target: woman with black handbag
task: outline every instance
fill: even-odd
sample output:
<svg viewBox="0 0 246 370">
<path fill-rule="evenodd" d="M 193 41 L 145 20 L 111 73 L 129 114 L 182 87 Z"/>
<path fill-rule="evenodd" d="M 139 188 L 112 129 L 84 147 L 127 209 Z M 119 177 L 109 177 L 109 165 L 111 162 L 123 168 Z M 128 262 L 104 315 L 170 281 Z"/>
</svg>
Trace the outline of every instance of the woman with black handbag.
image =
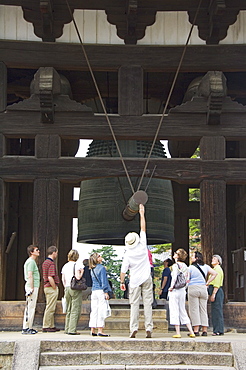
<svg viewBox="0 0 246 370">
<path fill-rule="evenodd" d="M 102 264 L 102 258 L 99 254 L 95 252 L 90 256 L 89 261 L 89 267 L 91 270 L 92 284 L 91 307 L 89 326 L 91 329 L 91 335 L 94 336 L 108 337 L 109 335 L 104 333 L 103 331 L 105 319 L 109 314 L 110 308 L 108 302 L 109 298 L 109 293 L 112 292 L 108 281 L 106 269 Z M 94 332 L 98 328 L 98 333 Z"/>
<path fill-rule="evenodd" d="M 189 276 L 188 293 L 188 297 L 189 313 L 194 332 L 196 336 L 199 336 L 199 331 L 200 325 L 202 328 L 202 336 L 207 336 L 208 320 L 207 309 L 208 293 L 207 288 L 210 283 L 214 280 L 218 273 L 215 271 L 208 265 L 203 262 L 203 255 L 197 251 L 191 254 L 191 260 L 192 263 L 189 268 L 190 278 Z M 208 273 L 210 275 L 208 281 L 207 279 Z"/>
<path fill-rule="evenodd" d="M 67 308 L 66 310 L 65 329 L 65 334 L 76 335 L 81 334 L 77 330 L 77 325 L 80 318 L 81 313 L 82 297 L 82 290 L 76 290 L 71 288 L 71 282 L 74 276 L 79 280 L 82 278 L 84 270 L 84 265 L 76 263 L 79 257 L 78 251 L 72 249 L 68 254 L 68 262 L 63 266 L 61 271 L 62 275 L 62 280 L 65 290 L 65 296 Z"/>
</svg>

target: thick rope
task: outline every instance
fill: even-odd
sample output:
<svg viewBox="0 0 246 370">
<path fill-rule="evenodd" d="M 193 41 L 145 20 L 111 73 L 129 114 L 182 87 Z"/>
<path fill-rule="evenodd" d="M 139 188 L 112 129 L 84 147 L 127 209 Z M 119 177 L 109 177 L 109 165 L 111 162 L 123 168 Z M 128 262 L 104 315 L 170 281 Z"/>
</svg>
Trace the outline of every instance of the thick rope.
<svg viewBox="0 0 246 370">
<path fill-rule="evenodd" d="M 75 20 L 69 4 L 67 0 L 66 0 L 67 6 L 74 25 L 77 35 L 79 39 L 82 50 L 85 58 L 93 81 L 99 98 L 101 104 L 108 124 L 113 138 L 117 149 L 124 169 L 130 186 L 133 194 L 135 193 L 129 174 L 126 166 L 119 146 L 115 135 L 105 106 L 97 83 L 93 72 L 85 49 L 84 46 L 80 33 Z"/>
<path fill-rule="evenodd" d="M 143 179 L 144 176 L 150 160 L 159 132 L 168 106 L 170 101 L 171 96 L 173 92 L 180 69 L 187 49 L 188 44 L 190 40 L 193 29 L 201 6 L 202 0 L 200 0 L 198 7 L 196 11 L 194 19 L 188 36 L 187 39 L 183 52 L 181 56 L 179 64 L 175 74 L 173 82 L 170 89 L 162 115 L 155 135 L 152 144 L 143 172 L 138 186 L 137 191 L 140 189 Z"/>
</svg>

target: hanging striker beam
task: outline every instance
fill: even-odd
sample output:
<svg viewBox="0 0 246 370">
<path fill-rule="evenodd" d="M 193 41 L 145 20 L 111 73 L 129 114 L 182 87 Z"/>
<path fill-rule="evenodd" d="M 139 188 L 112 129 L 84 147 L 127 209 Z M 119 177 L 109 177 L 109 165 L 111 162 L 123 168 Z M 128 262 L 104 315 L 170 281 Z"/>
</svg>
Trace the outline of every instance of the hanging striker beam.
<svg viewBox="0 0 246 370">
<path fill-rule="evenodd" d="M 131 198 L 129 200 L 123 212 L 123 217 L 126 221 L 130 221 L 134 219 L 135 215 L 139 212 L 139 205 L 141 204 L 145 205 L 148 200 L 148 196 L 146 192 L 141 190 L 135 192 Z"/>
</svg>

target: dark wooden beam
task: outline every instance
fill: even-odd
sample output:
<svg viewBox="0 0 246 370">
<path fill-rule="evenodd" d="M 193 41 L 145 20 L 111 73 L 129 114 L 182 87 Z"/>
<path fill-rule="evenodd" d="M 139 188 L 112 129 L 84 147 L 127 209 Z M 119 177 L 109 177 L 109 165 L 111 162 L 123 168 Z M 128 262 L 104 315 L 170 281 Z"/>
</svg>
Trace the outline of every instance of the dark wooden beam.
<svg viewBox="0 0 246 370">
<path fill-rule="evenodd" d="M 151 0 L 151 6 L 159 11 L 184 11 L 188 9 L 197 8 L 200 0 Z M 97 9 L 104 10 L 108 7 L 112 7 L 112 0 L 69 0 L 69 3 L 72 8 L 79 9 Z M 40 0 L 33 0 L 30 2 L 30 0 L 0 0 L 0 4 L 7 5 L 23 6 L 26 7 L 30 6 L 30 3 L 35 5 L 38 6 Z M 237 0 L 235 3 L 235 0 L 226 0 L 226 4 L 230 7 L 237 5 L 241 9 L 246 9 L 246 5 L 244 0 Z M 66 0 L 53 0 L 54 2 L 59 4 L 62 9 L 65 9 L 66 5 Z M 126 4 L 122 5 L 122 0 L 114 0 L 113 5 L 116 9 L 121 7 Z M 149 0 L 141 0 L 141 6 L 148 7 L 150 2 Z M 202 9 L 206 9 L 208 5 L 207 0 L 203 0 L 201 6 Z"/>
<path fill-rule="evenodd" d="M 139 45 L 135 46 L 129 45 L 85 45 L 86 51 L 93 70 L 116 70 L 122 65 L 141 65 L 144 70 L 172 72 L 176 71 L 183 50 L 183 46 L 153 46 Z M 1 60 L 5 63 L 8 68 L 26 68 L 37 69 L 41 66 L 46 67 L 53 67 L 59 70 L 89 70 L 79 44 L 34 42 L 28 41 L 0 41 L 0 50 Z M 230 71 L 245 71 L 246 45 L 218 45 L 214 46 L 202 45 L 188 46 L 184 60 L 181 67 L 181 72 L 206 72 L 210 70 L 219 70 L 223 72 Z"/>
<path fill-rule="evenodd" d="M 6 201 L 6 185 L 3 180 L 4 179 L 0 178 L 0 300 L 4 300 L 5 286 L 5 254 L 6 246 L 5 227 L 6 229 L 5 220 L 5 215 L 6 207 L 5 209 Z"/>
<path fill-rule="evenodd" d="M 25 111 L 18 111 L 0 115 L 1 125 L 1 132 L 5 137 L 26 138 L 34 138 L 37 134 L 50 135 L 58 135 L 63 138 L 72 139 L 79 139 L 112 140 L 112 135 L 107 122 L 105 116 L 101 115 L 91 116 L 84 116 L 78 113 L 72 115 L 66 112 L 56 113 L 56 123 L 53 125 L 42 125 L 40 122 L 40 112 L 28 112 L 28 117 Z M 158 140 L 171 139 L 180 140 L 184 139 L 189 140 L 198 140 L 203 136 L 223 136 L 228 140 L 246 140 L 246 114 L 242 112 L 235 113 L 226 112 L 221 114 L 221 124 L 217 126 L 206 124 L 207 115 L 206 112 L 192 114 L 183 112 L 183 114 L 169 114 L 169 116 L 165 117 L 158 136 Z M 160 115 L 130 116 L 125 116 L 111 115 L 110 119 L 115 135 L 118 140 L 153 140 L 157 128 L 160 121 Z M 70 126 L 71 121 L 73 122 Z"/>
<path fill-rule="evenodd" d="M 34 157 L 11 156 L 0 158 L 0 176 L 6 181 L 32 181 L 36 178 L 40 177 L 45 178 L 53 177 L 66 182 L 72 182 L 76 183 L 83 180 L 95 178 L 125 176 L 125 173 L 119 158 L 73 158 L 47 159 L 37 159 Z M 236 159 L 216 160 L 212 161 L 208 160 L 192 159 L 173 159 L 151 158 L 149 166 L 145 175 L 150 176 L 155 165 L 156 169 L 154 173 L 154 177 L 172 180 L 180 183 L 195 184 L 199 184 L 202 179 L 223 180 L 229 184 L 246 184 L 246 159 Z M 125 163 L 130 176 L 141 176 L 146 160 L 143 158 L 125 158 Z"/>
<path fill-rule="evenodd" d="M 7 69 L 6 65 L 2 62 L 0 60 L 0 112 L 2 112 L 6 109 L 7 101 Z"/>
</svg>

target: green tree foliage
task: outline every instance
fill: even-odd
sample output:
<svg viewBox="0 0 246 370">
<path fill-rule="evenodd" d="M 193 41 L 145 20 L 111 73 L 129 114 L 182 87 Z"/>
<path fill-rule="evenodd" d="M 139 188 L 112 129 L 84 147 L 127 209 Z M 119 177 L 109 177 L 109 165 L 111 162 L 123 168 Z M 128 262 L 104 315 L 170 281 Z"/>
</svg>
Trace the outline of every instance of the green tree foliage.
<svg viewBox="0 0 246 370">
<path fill-rule="evenodd" d="M 108 278 L 111 282 L 113 287 L 113 291 L 115 295 L 116 298 L 120 298 L 123 294 L 121 290 L 120 289 L 120 271 L 122 260 L 118 259 L 117 257 L 118 257 L 115 250 L 113 249 L 112 245 L 110 246 L 104 246 L 98 249 L 93 249 L 91 253 L 95 252 L 101 255 L 103 259 L 102 263 L 105 267 L 107 271 Z"/>
</svg>

